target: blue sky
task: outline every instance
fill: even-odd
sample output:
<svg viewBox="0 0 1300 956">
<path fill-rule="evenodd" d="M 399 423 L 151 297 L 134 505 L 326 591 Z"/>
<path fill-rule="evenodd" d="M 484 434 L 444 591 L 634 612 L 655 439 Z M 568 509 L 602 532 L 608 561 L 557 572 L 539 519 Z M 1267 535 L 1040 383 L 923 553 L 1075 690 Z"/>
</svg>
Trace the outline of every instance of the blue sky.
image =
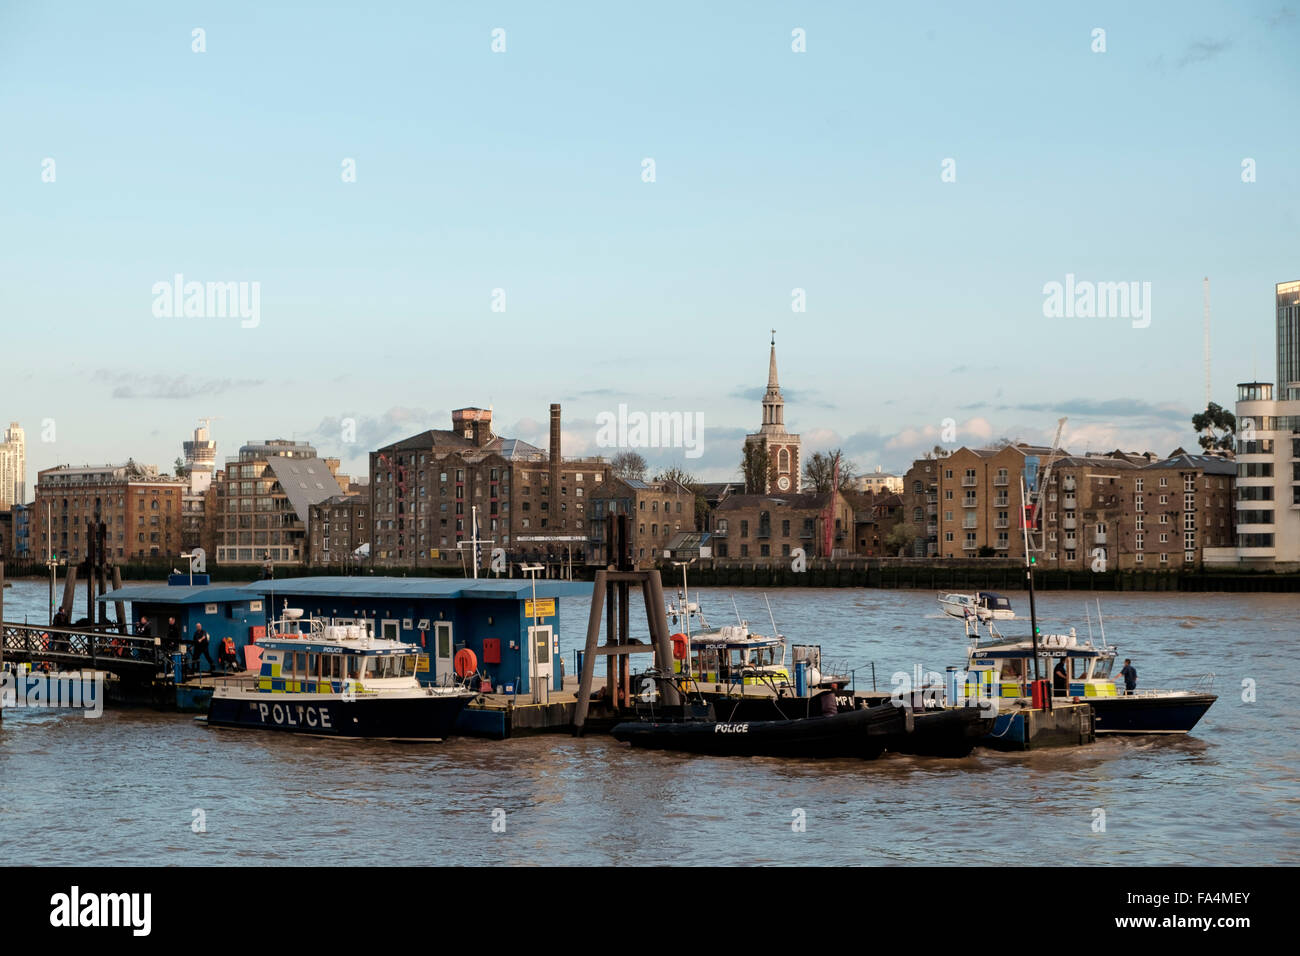
<svg viewBox="0 0 1300 956">
<path fill-rule="evenodd" d="M 446 423 L 451 407 L 492 404 L 499 432 L 544 443 L 548 403 L 564 403 L 566 453 L 597 453 L 595 416 L 624 402 L 633 410 L 702 412 L 705 455 L 649 454 L 717 479 L 735 475 L 743 433 L 757 428 L 770 328 L 776 328 L 788 423 L 811 449 L 843 446 L 860 468 L 898 469 L 937 442 L 944 418 L 958 421 L 958 443 L 1049 436 L 1063 413 L 1072 450 L 1171 448 L 1194 442 L 1187 420 L 1203 403 L 1202 276 L 1212 277 L 1214 400 L 1231 404 L 1235 382 L 1274 376 L 1272 284 L 1299 277 L 1300 6 L 1293 4 L 815 5 L 427 4 L 10 4 L 0 7 L 0 417 L 26 426 L 30 472 L 61 462 L 172 461 L 199 416 L 211 414 L 223 457 L 251 438 L 308 438 L 356 472 L 373 445 Z M 1044 318 L 1043 285 L 1066 278 L 1152 283 L 1150 327 L 1115 318 Z M 260 323 L 253 329 L 230 317 L 155 318 L 152 287 L 180 272 L 187 280 L 260 282 Z M 356 443 L 340 441 L 343 418 L 358 421 Z M 806 289 L 807 311 L 791 312 L 793 288 Z M 793 29 L 806 30 L 807 52 L 791 52 Z M 492 53 L 492 29 L 505 29 L 506 52 Z M 1255 160 L 1257 181 L 1242 183 L 1242 159 Z M 192 52 L 192 29 L 204 29 L 206 53 Z M 1106 52 L 1092 52 L 1094 28 L 1105 29 Z M 355 159 L 356 182 L 342 182 L 341 164 Z M 655 160 L 655 182 L 641 180 L 644 158 Z M 39 440 L 44 420 L 54 420 L 56 441 Z M 505 289 L 505 312 L 491 311 L 496 288 Z M 55 160 L 55 182 L 41 181 L 45 159 Z M 957 181 L 940 180 L 951 157 Z"/>
</svg>

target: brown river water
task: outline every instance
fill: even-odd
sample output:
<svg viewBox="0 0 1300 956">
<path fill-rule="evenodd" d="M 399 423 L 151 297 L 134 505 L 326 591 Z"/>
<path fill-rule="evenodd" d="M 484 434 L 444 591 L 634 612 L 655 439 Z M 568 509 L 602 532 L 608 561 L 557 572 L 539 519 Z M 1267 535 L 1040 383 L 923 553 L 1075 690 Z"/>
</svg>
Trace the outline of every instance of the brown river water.
<svg viewBox="0 0 1300 956">
<path fill-rule="evenodd" d="M 961 761 L 888 755 L 874 762 L 732 759 L 633 751 L 609 738 L 554 735 L 499 742 L 458 738 L 441 744 L 346 742 L 207 728 L 190 716 L 139 709 L 111 709 L 95 720 L 70 711 L 8 709 L 0 729 L 0 837 L 12 864 L 361 864 L 995 864 L 1300 864 L 1300 667 L 1297 663 L 1300 601 L 1295 595 L 1101 594 L 1107 639 L 1135 661 L 1144 689 L 1177 685 L 1215 671 L 1218 701 L 1189 737 L 1108 739 L 1086 747 L 1014 755 L 981 750 Z M 792 643 L 821 643 L 825 659 L 854 667 L 859 687 L 870 688 L 872 661 L 882 690 L 894 672 L 964 663 L 962 626 L 940 615 L 932 591 L 783 589 L 766 592 L 778 627 Z M 703 589 L 699 599 L 714 624 L 736 619 L 731 600 L 761 634 L 771 630 L 762 591 Z M 1073 626 L 1087 638 L 1084 592 L 1049 592 L 1037 598 L 1045 632 Z M 43 582 L 18 581 L 5 593 L 6 620 L 43 619 L 48 592 Z M 561 644 L 571 667 L 586 621 L 587 601 L 567 598 L 561 604 Z M 1012 593 L 1018 612 L 1028 616 L 1026 595 Z"/>
</svg>

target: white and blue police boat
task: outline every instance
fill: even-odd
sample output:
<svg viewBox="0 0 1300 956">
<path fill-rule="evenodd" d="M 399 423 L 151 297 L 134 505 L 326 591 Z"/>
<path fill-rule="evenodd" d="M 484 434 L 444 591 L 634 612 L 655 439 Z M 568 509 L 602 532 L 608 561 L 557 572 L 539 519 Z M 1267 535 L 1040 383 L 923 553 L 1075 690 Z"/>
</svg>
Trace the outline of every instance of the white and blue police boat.
<svg viewBox="0 0 1300 956">
<path fill-rule="evenodd" d="M 1122 691 L 1111 674 L 1118 655 L 1117 646 L 1105 643 L 1104 633 L 1099 644 L 1079 638 L 1072 627 L 1068 633 L 1040 635 L 1038 642 L 1039 672 L 1046 680 L 1054 699 L 1092 705 L 1095 735 L 1182 735 L 1190 732 L 1218 698 L 1212 691 L 1215 676 L 1209 673 L 1196 680 L 1192 688 Z M 981 641 L 977 636 L 968 649 L 966 695 L 983 694 L 1007 702 L 1030 697 L 1030 683 L 1034 675 L 1034 643 L 1032 637 L 1004 638 L 991 627 L 988 641 Z"/>
<path fill-rule="evenodd" d="M 285 608 L 282 617 L 271 622 L 267 637 L 256 643 L 261 649 L 261 669 L 253 680 L 225 682 L 213 691 L 207 719 L 210 726 L 260 729 L 339 738 L 371 738 L 425 741 L 446 739 L 464 707 L 478 695 L 461 686 L 425 686 L 417 680 L 418 649 L 404 642 L 374 637 L 371 621 L 304 618 L 302 610 Z"/>
</svg>

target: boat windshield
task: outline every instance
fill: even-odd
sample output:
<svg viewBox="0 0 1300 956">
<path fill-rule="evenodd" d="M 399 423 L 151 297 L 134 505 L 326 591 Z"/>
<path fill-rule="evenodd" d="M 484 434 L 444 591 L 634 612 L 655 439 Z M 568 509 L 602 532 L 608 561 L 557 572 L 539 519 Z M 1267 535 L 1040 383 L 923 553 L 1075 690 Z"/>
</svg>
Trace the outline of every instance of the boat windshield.
<svg viewBox="0 0 1300 956">
<path fill-rule="evenodd" d="M 366 664 L 365 676 L 374 679 L 384 679 L 414 676 L 416 668 L 416 659 L 414 655 L 382 655 L 367 659 Z"/>
<path fill-rule="evenodd" d="M 1110 673 L 1113 662 L 1112 658 L 1100 658 L 1096 660 L 1092 675 L 1094 679 L 1103 679 L 1108 678 Z"/>
</svg>

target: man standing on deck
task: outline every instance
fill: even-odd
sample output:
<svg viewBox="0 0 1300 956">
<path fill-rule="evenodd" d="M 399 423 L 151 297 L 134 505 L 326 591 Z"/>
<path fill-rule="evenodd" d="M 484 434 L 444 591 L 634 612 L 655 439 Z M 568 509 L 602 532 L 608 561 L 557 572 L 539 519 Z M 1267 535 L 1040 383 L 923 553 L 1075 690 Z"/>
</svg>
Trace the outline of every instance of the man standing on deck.
<svg viewBox="0 0 1300 956">
<path fill-rule="evenodd" d="M 193 639 L 192 650 L 192 664 L 196 673 L 199 673 L 199 660 L 200 654 L 206 660 L 209 672 L 213 669 L 214 665 L 209 653 L 209 636 L 200 622 L 196 627 Z"/>
<path fill-rule="evenodd" d="M 1125 659 L 1124 666 L 1120 672 L 1125 681 L 1125 694 L 1131 694 L 1135 691 L 1137 682 L 1137 674 L 1136 669 L 1132 666 L 1131 659 Z"/>
</svg>

